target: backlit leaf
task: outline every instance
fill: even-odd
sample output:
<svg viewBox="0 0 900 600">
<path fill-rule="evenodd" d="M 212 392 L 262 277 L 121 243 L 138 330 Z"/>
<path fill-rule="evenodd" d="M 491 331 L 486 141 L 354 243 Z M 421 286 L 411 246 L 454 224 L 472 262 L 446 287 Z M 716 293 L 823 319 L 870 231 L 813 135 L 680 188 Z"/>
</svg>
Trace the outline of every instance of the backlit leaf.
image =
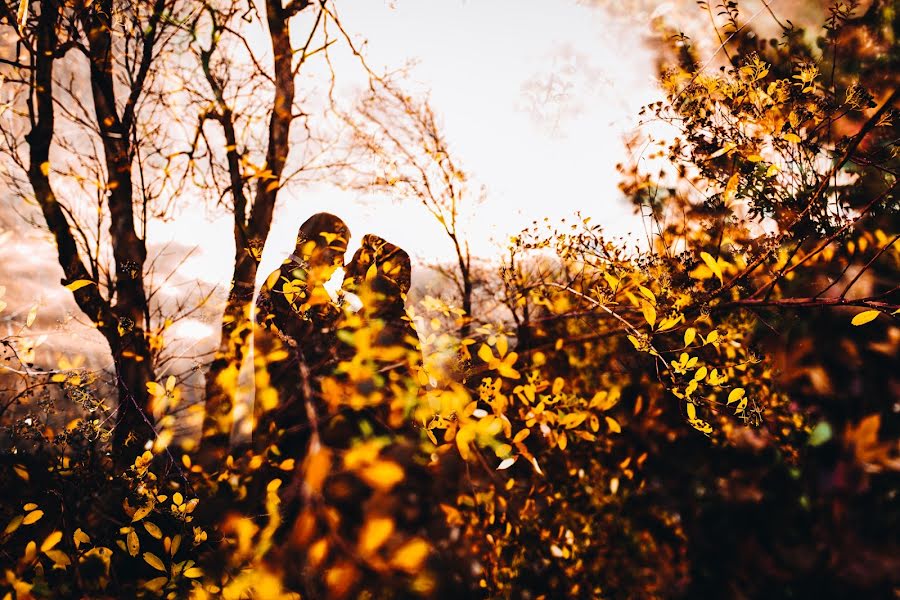
<svg viewBox="0 0 900 600">
<path fill-rule="evenodd" d="M 365 556 L 372 554 L 386 542 L 394 532 L 394 521 L 389 517 L 374 517 L 366 520 L 360 533 L 359 542 L 359 553 Z"/>
<path fill-rule="evenodd" d="M 388 490 L 404 479 L 405 474 L 401 466 L 395 462 L 384 460 L 378 460 L 371 465 L 364 468 L 361 473 L 362 478 L 373 488 L 383 490 Z"/>
<path fill-rule="evenodd" d="M 645 319 L 651 328 L 656 324 L 656 318 L 657 314 L 655 308 L 648 302 L 644 302 L 642 306 L 642 312 Z"/>
<path fill-rule="evenodd" d="M 49 550 L 44 553 L 57 565 L 63 567 L 65 567 L 71 564 L 71 560 L 67 554 L 62 551 L 58 550 Z"/>
<path fill-rule="evenodd" d="M 36 522 L 41 519 L 44 514 L 42 510 L 35 510 L 30 512 L 24 517 L 23 522 L 24 525 L 30 525 Z"/>
<path fill-rule="evenodd" d="M 429 551 L 429 545 L 422 539 L 416 538 L 401 546 L 392 557 L 390 563 L 393 567 L 404 571 L 411 572 L 417 571 L 428 555 Z"/>
<path fill-rule="evenodd" d="M 881 311 L 875 310 L 867 310 L 869 311 L 864 311 L 855 315 L 851 321 L 851 325 L 858 326 L 866 324 L 872 321 L 878 317 Z"/>
<path fill-rule="evenodd" d="M 165 572 L 166 568 L 163 562 L 159 557 L 154 554 L 146 551 L 143 555 L 145 562 L 157 570 Z"/>
<path fill-rule="evenodd" d="M 143 588 L 147 589 L 154 592 L 157 592 L 162 589 L 169 580 L 167 576 L 163 576 L 152 579 L 148 581 L 143 584 Z"/>
<path fill-rule="evenodd" d="M 162 539 L 162 532 L 158 526 L 151 522 L 145 521 L 143 525 L 145 529 L 150 535 L 156 539 Z"/>
<path fill-rule="evenodd" d="M 90 280 L 84 279 L 80 279 L 82 280 L 77 280 L 66 285 L 65 287 L 71 291 L 76 291 L 86 286 L 93 284 L 94 282 Z"/>
<path fill-rule="evenodd" d="M 41 552 L 46 552 L 50 550 L 56 546 L 61 540 L 63 535 L 62 532 L 57 530 L 48 535 L 42 544 L 40 548 Z"/>
<path fill-rule="evenodd" d="M 138 554 L 140 545 L 138 537 L 136 531 L 132 528 L 128 533 L 126 539 L 127 546 L 128 552 L 132 557 L 136 557 Z"/>
<path fill-rule="evenodd" d="M 727 404 L 730 404 L 739 400 L 744 397 L 745 393 L 745 389 L 740 387 L 734 389 L 730 392 L 727 400 Z"/>
<path fill-rule="evenodd" d="M 73 535 L 73 539 L 76 549 L 83 543 L 90 543 L 90 537 L 80 528 L 78 528 Z"/>
<path fill-rule="evenodd" d="M 609 416 L 605 416 L 606 421 L 610 431 L 614 433 L 621 433 L 621 427 L 616 420 Z"/>
<path fill-rule="evenodd" d="M 722 282 L 723 278 L 721 270 L 716 260 L 709 253 L 705 252 L 701 252 L 700 256 L 703 261 L 709 268 L 718 279 Z"/>
<path fill-rule="evenodd" d="M 685 331 L 684 336 L 684 343 L 685 347 L 689 346 L 693 342 L 696 337 L 696 328 L 690 327 Z"/>
</svg>

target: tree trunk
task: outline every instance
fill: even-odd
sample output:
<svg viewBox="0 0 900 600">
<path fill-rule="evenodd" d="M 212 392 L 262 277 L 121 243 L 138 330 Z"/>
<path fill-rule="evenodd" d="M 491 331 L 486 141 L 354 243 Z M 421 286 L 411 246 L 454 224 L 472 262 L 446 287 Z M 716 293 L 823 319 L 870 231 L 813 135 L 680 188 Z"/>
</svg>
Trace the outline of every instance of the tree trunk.
<svg viewBox="0 0 900 600">
<path fill-rule="evenodd" d="M 154 440 L 156 435 L 151 414 L 148 409 L 149 395 L 146 384 L 154 379 L 154 373 L 149 358 L 149 349 L 141 333 L 119 341 L 118 349 L 113 350 L 119 403 L 117 417 L 112 439 L 114 461 L 118 471 L 126 470 L 144 450 L 148 442 Z"/>
<path fill-rule="evenodd" d="M 127 468 L 155 435 L 148 409 L 147 383 L 153 380 L 152 358 L 143 328 L 148 313 L 142 273 L 146 254 L 144 242 L 134 230 L 131 179 L 131 148 L 123 131 L 129 131 L 130 124 L 122 124 L 115 112 L 110 54 L 111 32 L 89 12 L 83 15 L 91 43 L 91 82 L 99 129 L 104 145 L 109 190 L 110 232 L 116 269 L 114 288 L 115 305 L 100 293 L 96 268 L 88 269 L 81 257 L 70 223 L 51 186 L 49 157 L 54 131 L 53 69 L 59 42 L 57 30 L 61 7 L 57 0 L 44 0 L 38 19 L 34 63 L 33 102 L 30 106 L 33 126 L 26 138 L 29 148 L 28 176 L 45 221 L 56 242 L 58 261 L 64 272 L 63 285 L 84 279 L 93 283 L 74 290 L 73 295 L 79 307 L 105 337 L 114 360 L 119 401 L 113 435 L 114 462 L 121 469 Z M 153 35 L 148 35 L 147 43 L 152 46 Z"/>
<path fill-rule="evenodd" d="M 252 300 L 261 252 L 269 233 L 282 175 L 290 149 L 289 136 L 293 115 L 295 91 L 293 60 L 294 53 L 290 40 L 289 19 L 309 5 L 308 1 L 292 3 L 290 10 L 285 9 L 280 0 L 266 0 L 266 15 L 273 54 L 274 99 L 269 122 L 266 155 L 267 176 L 258 178 L 252 203 L 247 216 L 248 203 L 245 194 L 245 180 L 241 171 L 232 109 L 225 105 L 219 82 L 206 68 L 206 77 L 217 98 L 219 112 L 218 119 L 222 125 L 225 136 L 231 192 L 234 204 L 235 267 L 220 330 L 221 337 L 216 354 L 206 373 L 206 405 L 202 433 L 202 450 L 206 459 L 213 461 L 220 457 L 228 444 L 233 423 L 233 412 L 238 373 L 252 334 Z"/>
<path fill-rule="evenodd" d="M 239 248 L 235 263 L 234 276 L 221 323 L 219 346 L 206 374 L 206 407 L 202 432 L 204 444 L 221 449 L 227 446 L 233 423 L 233 410 L 238 374 L 252 335 L 253 322 L 252 315 L 252 301 L 258 267 L 258 261 L 252 256 L 249 248 Z"/>
</svg>

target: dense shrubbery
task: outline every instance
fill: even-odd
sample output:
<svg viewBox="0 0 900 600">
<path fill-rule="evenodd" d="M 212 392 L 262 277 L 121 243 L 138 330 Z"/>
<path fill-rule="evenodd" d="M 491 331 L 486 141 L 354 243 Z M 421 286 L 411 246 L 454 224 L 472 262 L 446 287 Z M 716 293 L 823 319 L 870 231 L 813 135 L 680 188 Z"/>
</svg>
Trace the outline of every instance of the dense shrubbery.
<svg viewBox="0 0 900 600">
<path fill-rule="evenodd" d="M 89 373 L 74 369 L 38 376 L 7 340 L 7 362 L 32 389 L 3 413 L 2 589 L 15 598 L 64 596 L 269 597 L 727 597 L 886 596 L 897 592 L 897 444 L 898 266 L 896 184 L 896 14 L 893 3 L 876 1 L 862 17 L 836 8 L 814 50 L 795 29 L 770 44 L 757 40 L 727 2 L 729 65 L 714 73 L 700 67 L 684 37 L 670 39 L 676 62 L 663 72 L 664 99 L 644 112 L 670 129 L 668 141 L 649 140 L 647 161 L 622 165 L 622 190 L 648 217 L 654 232 L 644 249 L 625 249 L 587 219 L 556 227 L 539 225 L 515 238 L 501 267 L 481 284 L 507 309 L 500 323 L 456 309 L 453 298 L 407 299 L 409 268 L 404 252 L 370 235 L 348 266 L 343 290 L 359 304 L 335 301 L 323 286 L 343 260 L 337 226 L 307 231 L 287 265 L 265 284 L 284 306 L 265 303 L 255 351 L 257 429 L 250 441 L 227 446 L 231 412 L 217 409 L 198 441 L 173 438 L 180 384 L 172 377 L 146 383 L 152 438 L 109 434 L 125 425 Z M 215 394 L 233 394 L 238 368 L 220 365 Z M 246 331 L 235 327 L 220 356 L 242 356 Z"/>
</svg>

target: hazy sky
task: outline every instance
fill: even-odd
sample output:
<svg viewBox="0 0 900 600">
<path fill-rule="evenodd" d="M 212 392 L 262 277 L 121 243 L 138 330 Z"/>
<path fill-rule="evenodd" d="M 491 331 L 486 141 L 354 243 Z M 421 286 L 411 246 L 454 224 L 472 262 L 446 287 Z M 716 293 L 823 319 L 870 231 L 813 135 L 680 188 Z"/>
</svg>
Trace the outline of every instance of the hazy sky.
<svg viewBox="0 0 900 600">
<path fill-rule="evenodd" d="M 476 257 L 494 258 L 507 239 L 537 218 L 560 219 L 581 211 L 617 234 L 640 230 L 640 222 L 620 198 L 614 165 L 623 159 L 622 136 L 635 127 L 639 106 L 656 98 L 653 56 L 642 40 L 646 30 L 598 8 L 572 1 L 500 0 L 467 1 L 461 0 L 345 0 L 338 4 L 342 21 L 374 69 L 395 68 L 416 60 L 411 75 L 417 88 L 432 90 L 430 96 L 456 158 L 472 177 L 473 185 L 485 185 L 486 201 L 463 219 L 462 228 Z M 400 205 L 385 197 L 367 197 L 322 183 L 308 189 L 294 187 L 282 193 L 260 271 L 264 277 L 292 249 L 298 225 L 312 213 L 327 209 L 346 219 L 353 233 L 352 249 L 365 233 L 376 233 L 402 246 L 420 262 L 450 259 L 450 246 L 436 223 L 416 204 Z M 54 244 L 46 234 L 25 227 L 3 241 L 5 270 L 0 274 L 10 306 L 0 319 L 25 315 L 32 304 L 41 303 L 41 314 L 53 318 L 43 327 L 51 336 L 44 345 L 65 352 L 84 343 L 81 339 L 67 339 L 54 322 L 66 313 L 79 316 L 69 293 L 61 288 Z M 178 219 L 171 223 L 151 222 L 148 238 L 151 255 L 169 241 L 176 242 L 169 264 L 188 248 L 195 249 L 178 274 L 179 287 L 163 290 L 163 294 L 178 295 L 196 280 L 218 285 L 224 298 L 232 267 L 231 225 L 227 213 L 212 221 L 208 209 L 182 199 Z M 365 80 L 354 58 L 336 48 L 332 58 L 340 78 L 338 92 L 348 101 Z M 185 321 L 172 336 L 195 339 L 214 334 L 215 322 Z M 4 221 L 16 219 L 5 208 Z"/>
<path fill-rule="evenodd" d="M 370 66 L 395 68 L 415 59 L 412 77 L 418 87 L 431 90 L 430 98 L 456 156 L 475 183 L 485 185 L 488 200 L 466 216 L 462 227 L 476 256 L 492 258 L 507 239 L 538 217 L 561 218 L 582 210 L 618 234 L 637 229 L 637 220 L 619 199 L 614 165 L 623 157 L 622 135 L 634 127 L 639 106 L 655 96 L 653 59 L 639 32 L 612 23 L 604 10 L 572 2 L 423 0 L 387 2 L 375 0 L 340 3 L 342 21 L 364 47 Z M 282 194 L 261 270 L 264 274 L 291 250 L 298 225 L 309 215 L 322 209 L 335 212 L 349 223 L 356 242 L 367 232 L 376 233 L 403 246 L 415 259 L 438 260 L 451 258 L 450 247 L 431 217 L 415 204 L 399 205 L 387 197 L 368 197 L 323 184 Z M 230 228 L 227 217 L 214 224 L 200 223 L 199 211 L 185 213 L 175 226 L 159 228 L 157 236 L 185 239 L 184 231 L 209 240 L 186 268 L 199 276 L 227 283 L 231 265 L 222 260 L 218 245 L 229 242 Z M 352 57 L 338 50 L 333 54 L 342 92 L 349 93 L 364 83 Z"/>
</svg>

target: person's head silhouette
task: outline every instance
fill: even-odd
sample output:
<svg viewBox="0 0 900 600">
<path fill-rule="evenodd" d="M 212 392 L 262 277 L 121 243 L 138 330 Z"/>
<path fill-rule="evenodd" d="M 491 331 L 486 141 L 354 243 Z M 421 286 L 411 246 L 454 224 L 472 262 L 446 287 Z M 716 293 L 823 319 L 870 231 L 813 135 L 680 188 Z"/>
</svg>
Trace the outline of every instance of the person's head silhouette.
<svg viewBox="0 0 900 600">
<path fill-rule="evenodd" d="M 312 287 L 324 284 L 334 273 L 336 269 L 343 266 L 345 253 L 350 236 L 349 229 L 342 219 L 332 214 L 323 212 L 313 215 L 302 224 L 298 232 L 295 250 L 291 258 L 298 262 L 305 268 L 308 287 Z"/>
</svg>

